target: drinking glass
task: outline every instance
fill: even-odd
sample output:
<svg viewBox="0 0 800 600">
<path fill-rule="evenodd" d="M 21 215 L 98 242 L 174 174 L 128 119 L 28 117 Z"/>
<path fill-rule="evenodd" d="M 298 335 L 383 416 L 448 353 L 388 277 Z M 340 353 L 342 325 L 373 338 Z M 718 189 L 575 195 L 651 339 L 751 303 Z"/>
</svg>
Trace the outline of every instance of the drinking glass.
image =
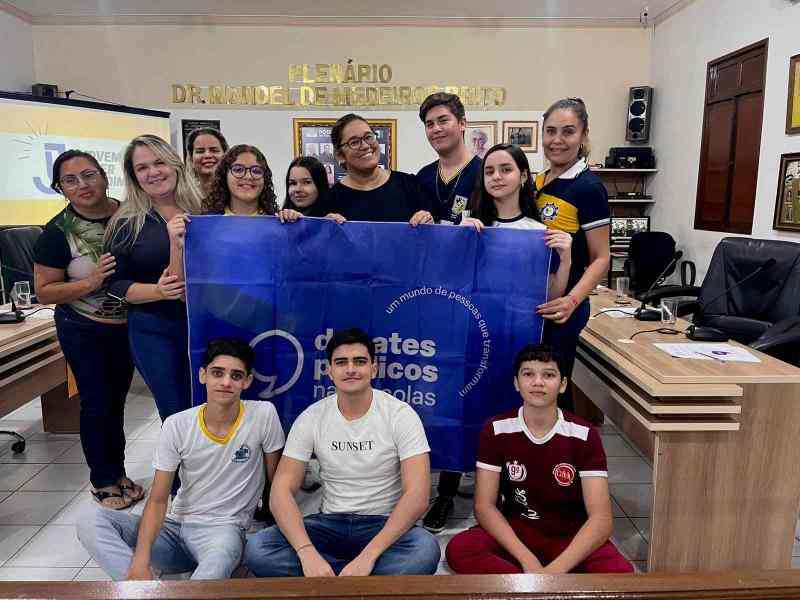
<svg viewBox="0 0 800 600">
<path fill-rule="evenodd" d="M 31 294 L 29 281 L 19 281 L 14 284 L 11 294 L 14 298 L 18 308 L 26 309 L 31 307 Z"/>
<path fill-rule="evenodd" d="M 673 325 L 676 323 L 677 315 L 677 310 L 680 300 L 677 298 L 665 298 L 661 300 L 661 323 L 667 325 Z"/>
<path fill-rule="evenodd" d="M 629 294 L 630 288 L 629 289 L 630 281 L 628 277 L 619 277 L 615 279 L 616 291 L 615 303 L 620 304 L 629 304 L 630 302 Z"/>
</svg>

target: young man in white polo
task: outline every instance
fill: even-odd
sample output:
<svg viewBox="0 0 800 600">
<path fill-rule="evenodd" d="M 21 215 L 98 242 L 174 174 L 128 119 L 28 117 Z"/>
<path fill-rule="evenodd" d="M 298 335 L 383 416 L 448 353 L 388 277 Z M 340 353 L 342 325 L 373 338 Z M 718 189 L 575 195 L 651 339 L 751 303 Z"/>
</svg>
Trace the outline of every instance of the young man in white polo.
<svg viewBox="0 0 800 600">
<path fill-rule="evenodd" d="M 151 492 L 141 517 L 101 508 L 78 525 L 78 537 L 95 561 L 115 580 L 155 578 L 152 569 L 164 574 L 192 571 L 192 579 L 227 579 L 240 563 L 245 542 L 245 533 L 250 524 L 267 477 L 272 478 L 284 443 L 284 435 L 274 405 L 264 401 L 241 401 L 240 394 L 252 384 L 253 350 L 247 343 L 234 339 L 220 339 L 209 342 L 199 374 L 208 394 L 206 403 L 172 415 L 164 421 L 154 460 L 155 474 Z M 168 512 L 167 508 L 173 479 L 180 468 L 181 485 Z"/>
<path fill-rule="evenodd" d="M 327 347 L 331 378 L 337 392 L 309 406 L 294 422 L 271 490 L 270 507 L 278 525 L 261 531 L 249 539 L 245 552 L 245 563 L 256 576 L 306 576 L 431 574 L 436 571 L 440 558 L 440 547 L 432 535 L 415 524 L 427 507 L 430 487 L 429 448 L 421 421 L 409 405 L 380 390 L 373 389 L 371 383 L 377 372 L 374 342 L 361 329 L 349 329 L 334 333 Z M 319 461 L 323 492 L 321 512 L 303 518 L 294 497 L 303 481 L 306 465 L 313 453 Z"/>
</svg>

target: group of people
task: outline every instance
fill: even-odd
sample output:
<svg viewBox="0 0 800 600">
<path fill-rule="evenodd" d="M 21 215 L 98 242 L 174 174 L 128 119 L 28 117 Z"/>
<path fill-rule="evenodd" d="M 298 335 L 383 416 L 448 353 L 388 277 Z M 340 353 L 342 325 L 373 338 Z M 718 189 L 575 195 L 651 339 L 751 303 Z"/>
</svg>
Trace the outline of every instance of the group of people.
<svg viewBox="0 0 800 600">
<path fill-rule="evenodd" d="M 192 214 L 271 215 L 288 224 L 307 217 L 362 221 L 406 222 L 413 226 L 436 223 L 482 228 L 546 229 L 544 242 L 557 253 L 546 302 L 534 309 L 546 320 L 547 363 L 558 362 L 560 407 L 549 430 L 520 412 L 517 432 L 537 446 L 564 437 L 588 443 L 594 431 L 574 424 L 568 387 L 578 336 L 589 317 L 588 295 L 606 273 L 609 259 L 609 211 L 606 190 L 587 165 L 589 122 L 585 104 L 575 97 L 557 101 L 543 114 L 543 147 L 550 169 L 534 175 L 524 153 L 516 145 L 496 144 L 481 158 L 472 155 L 465 142 L 466 114 L 458 96 L 439 92 L 424 100 L 419 113 L 427 138 L 439 158 L 413 175 L 379 167 L 379 143 L 366 118 L 351 113 L 341 117 L 332 128 L 331 143 L 346 176 L 330 188 L 324 166 L 314 157 L 298 157 L 288 165 L 283 206 L 277 204 L 272 171 L 259 148 L 243 144 L 230 147 L 220 131 L 199 128 L 188 137 L 185 163 L 167 142 L 150 134 L 133 139 L 124 152 L 125 202 L 108 197 L 106 173 L 91 154 L 69 149 L 53 162 L 52 187 L 65 196 L 68 206 L 48 223 L 35 249 L 35 286 L 40 302 L 56 304 L 56 325 L 61 346 L 75 376 L 81 398 L 81 439 L 95 499 L 107 510 L 98 511 L 98 523 L 84 525 L 80 539 L 112 562 L 100 563 L 116 578 L 145 576 L 150 560 L 169 571 L 193 563 L 196 577 L 220 576 L 242 557 L 244 528 L 259 500 L 248 495 L 258 486 L 277 523 L 249 542 L 244 556 L 256 575 L 394 572 L 400 563 L 414 565 L 415 572 L 434 572 L 439 546 L 413 523 L 428 509 L 429 451 L 418 417 L 371 389 L 351 395 L 347 386 L 372 377 L 346 370 L 337 384 L 334 352 L 357 348 L 369 356 L 346 356 L 342 364 L 361 370 L 375 364 L 370 340 L 363 332 L 328 350 L 336 394 L 310 407 L 293 425 L 276 472 L 283 436 L 273 410 L 237 400 L 251 380 L 252 358 L 235 339 L 210 345 L 200 375 L 209 395 L 205 406 L 189 408 L 191 383 L 182 263 L 183 237 Z M 144 498 L 144 489 L 125 475 L 123 414 L 135 364 L 150 389 L 164 425 L 155 462 L 156 476 L 142 523 L 124 522 L 119 511 Z M 474 500 L 479 525 L 511 555 L 504 562 L 526 570 L 536 562 L 518 547 L 538 543 L 535 537 L 510 537 L 523 522 L 488 509 L 501 492 L 509 508 L 525 505 L 528 514 L 549 514 L 537 505 L 535 490 L 519 489 L 516 463 L 480 459 Z M 593 527 L 580 526 L 561 559 L 529 548 L 541 561 L 569 570 L 586 561 L 607 529 L 591 519 L 594 509 L 608 499 L 608 488 L 586 482 L 605 476 L 604 466 L 588 469 L 567 461 L 582 480 L 569 489 L 581 503 Z M 323 514 L 305 526 L 293 498 L 312 452 L 320 459 L 323 483 Z M 423 525 L 429 532 L 441 531 L 452 508 L 462 474 L 443 472 Z M 266 479 L 250 469 L 247 481 L 234 479 L 229 465 L 253 461 L 267 465 Z M 320 455 L 338 446 L 356 455 L 355 462 L 342 464 L 330 453 L 327 471 Z M 249 414 L 263 439 L 237 441 Z M 470 538 L 466 546 L 458 536 L 450 544 L 472 552 L 487 541 Z M 127 552 L 99 532 L 112 528 L 125 543 Z M 205 551 L 229 556 L 200 569 Z M 473 572 L 475 560 L 450 562 L 458 572 Z M 598 439 L 587 446 L 600 463 L 605 461 Z M 233 526 L 211 536 L 193 526 Z M 364 477 L 379 479 L 379 488 L 364 494 Z M 227 400 L 215 409 L 212 388 Z M 166 520 L 166 497 L 176 496 Z M 182 454 L 193 447 L 201 457 Z M 551 504 L 557 493 L 540 499 Z M 503 527 L 498 515 L 511 519 Z"/>
</svg>

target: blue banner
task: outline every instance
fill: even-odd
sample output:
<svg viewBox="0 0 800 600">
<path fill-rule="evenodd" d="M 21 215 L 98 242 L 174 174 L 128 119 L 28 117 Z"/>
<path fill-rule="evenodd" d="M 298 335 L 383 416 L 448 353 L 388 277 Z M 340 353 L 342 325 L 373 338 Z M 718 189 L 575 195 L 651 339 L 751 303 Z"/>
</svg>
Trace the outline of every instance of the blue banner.
<svg viewBox="0 0 800 600">
<path fill-rule="evenodd" d="M 356 326 L 368 331 L 376 343 L 378 375 L 372 384 L 413 406 L 423 420 L 431 447 L 433 468 L 473 471 L 478 433 L 487 418 L 521 404 L 512 382 L 512 357 L 525 344 L 540 341 L 543 324 L 534 307 L 545 301 L 550 259 L 541 231 L 490 229 L 479 234 L 472 228 L 437 225 L 412 227 L 407 224 L 350 222 L 340 225 L 331 220 L 307 218 L 284 225 L 275 217 L 194 216 L 187 231 L 185 257 L 194 403 L 203 403 L 205 393 L 196 376 L 207 341 L 220 336 L 234 336 L 249 341 L 256 351 L 255 381 L 245 397 L 272 400 L 286 429 L 307 406 L 335 391 L 327 375 L 326 344 L 334 330 Z"/>
</svg>

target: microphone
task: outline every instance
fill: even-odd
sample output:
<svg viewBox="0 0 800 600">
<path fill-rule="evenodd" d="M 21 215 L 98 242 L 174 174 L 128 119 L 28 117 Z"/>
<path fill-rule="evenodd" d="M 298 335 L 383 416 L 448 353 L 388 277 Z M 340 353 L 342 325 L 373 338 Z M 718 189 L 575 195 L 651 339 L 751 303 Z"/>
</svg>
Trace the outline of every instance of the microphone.
<svg viewBox="0 0 800 600">
<path fill-rule="evenodd" d="M 646 301 L 642 299 L 642 305 L 634 312 L 634 319 L 641 321 L 659 321 L 661 317 L 661 311 L 658 309 L 650 309 L 646 308 Z M 678 250 L 674 254 L 670 261 L 643 295 L 644 298 L 655 288 L 669 270 L 680 260 L 683 255 L 683 251 Z"/>
<path fill-rule="evenodd" d="M 771 270 L 777 263 L 776 259 L 770 258 L 765 261 L 751 273 L 733 285 L 728 287 L 721 293 L 714 297 L 710 300 L 700 304 L 700 310 L 694 315 L 693 320 L 701 320 L 706 306 L 711 304 L 720 298 L 726 295 L 733 290 L 760 274 Z M 686 338 L 696 341 L 728 341 L 729 336 L 722 331 L 716 328 L 696 325 L 692 324 L 686 329 Z"/>
</svg>

